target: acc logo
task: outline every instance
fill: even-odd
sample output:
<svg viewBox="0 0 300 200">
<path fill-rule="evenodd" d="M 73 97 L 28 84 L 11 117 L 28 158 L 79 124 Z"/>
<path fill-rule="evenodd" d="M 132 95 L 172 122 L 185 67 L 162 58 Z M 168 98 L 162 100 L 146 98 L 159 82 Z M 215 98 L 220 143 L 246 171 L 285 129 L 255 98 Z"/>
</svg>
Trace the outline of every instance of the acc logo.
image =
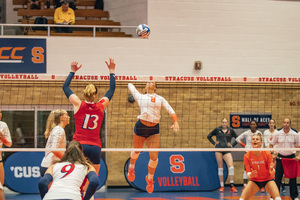
<svg viewBox="0 0 300 200">
<path fill-rule="evenodd" d="M 0 47 L 0 61 L 3 60 L 4 60 L 8 63 L 21 63 L 23 60 L 23 56 L 25 55 L 24 50 L 27 48 L 25 47 Z M 40 47 L 33 47 L 31 50 L 31 60 L 32 62 L 37 64 L 42 63 L 44 63 L 45 59 L 44 54 L 45 51 L 44 48 Z"/>
<path fill-rule="evenodd" d="M 14 177 L 17 178 L 31 178 L 31 177 L 35 178 L 39 178 L 40 176 L 40 168 L 37 166 L 11 166 L 10 169 L 14 174 Z"/>
</svg>

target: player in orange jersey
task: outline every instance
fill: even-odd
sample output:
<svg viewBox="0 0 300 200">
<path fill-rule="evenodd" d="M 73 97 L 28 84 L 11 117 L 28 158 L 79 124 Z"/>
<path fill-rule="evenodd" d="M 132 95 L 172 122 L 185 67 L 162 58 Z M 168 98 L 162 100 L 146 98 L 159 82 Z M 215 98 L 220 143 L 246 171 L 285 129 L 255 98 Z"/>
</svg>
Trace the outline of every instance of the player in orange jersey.
<svg viewBox="0 0 300 200">
<path fill-rule="evenodd" d="M 273 163 L 273 158 L 270 152 L 266 151 L 248 151 L 244 156 L 244 163 L 249 180 L 250 180 L 247 185 L 243 191 L 241 195 L 240 200 L 247 200 L 254 196 L 257 191 L 264 187 L 271 196 L 276 200 L 281 200 L 277 186 L 274 180 L 275 170 L 275 163 Z M 253 148 L 261 148 L 262 144 L 262 136 L 259 132 L 251 137 L 251 144 Z"/>
</svg>

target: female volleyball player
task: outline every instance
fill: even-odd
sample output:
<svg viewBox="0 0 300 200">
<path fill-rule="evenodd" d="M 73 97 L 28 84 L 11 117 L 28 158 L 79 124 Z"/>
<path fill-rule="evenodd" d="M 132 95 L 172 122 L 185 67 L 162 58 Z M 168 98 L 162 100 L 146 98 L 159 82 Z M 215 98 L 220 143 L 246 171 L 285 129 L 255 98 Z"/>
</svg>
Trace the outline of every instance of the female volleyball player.
<svg viewBox="0 0 300 200">
<path fill-rule="evenodd" d="M 266 148 L 272 148 L 271 141 L 272 141 L 274 133 L 276 133 L 279 131 L 277 130 L 276 129 L 276 121 L 274 119 L 270 119 L 269 124 L 268 122 L 269 128 L 270 129 L 265 130 L 263 136 L 264 140 L 264 144 Z M 285 178 L 283 175 L 281 187 L 283 193 L 284 192 L 285 194 Z M 272 154 L 274 159 L 276 159 L 278 152 L 276 151 L 272 151 L 271 154 Z M 275 145 L 273 148 L 277 148 L 278 146 L 279 145 Z"/>
<path fill-rule="evenodd" d="M 250 123 L 250 130 L 248 130 L 244 132 L 236 138 L 236 142 L 237 142 L 242 146 L 246 148 L 251 148 L 251 139 L 252 135 L 259 133 L 262 134 L 261 132 L 257 130 L 257 122 L 255 120 L 251 120 Z M 244 180 L 244 185 L 243 189 L 244 189 L 248 181 L 248 176 L 246 175 L 246 171 L 244 170 L 243 178 Z M 244 139 L 246 140 L 246 144 L 245 144 L 240 140 Z M 264 188 L 262 188 L 261 191 L 264 192 Z M 234 144 L 235 146 L 235 143 Z"/>
<path fill-rule="evenodd" d="M 4 184 L 4 174 L 5 176 L 4 169 L 2 159 L 2 153 L 1 149 L 3 145 L 3 144 L 8 147 L 11 147 L 12 143 L 11 136 L 9 129 L 6 123 L 2 121 L 1 122 L 2 116 L 2 112 L 0 109 L 0 197 L 3 197 L 4 200 L 3 186 Z"/>
<path fill-rule="evenodd" d="M 88 200 L 93 196 L 99 184 L 99 183 L 95 168 L 92 165 L 85 157 L 82 151 L 82 147 L 79 142 L 75 141 L 71 141 L 67 148 L 65 153 L 61 159 L 49 167 L 44 175 L 39 182 L 39 188 L 40 194 L 43 200 L 57 199 Z M 85 181 L 87 176 L 89 183 L 88 188 L 85 195 L 83 199 L 81 193 L 81 188 Z M 48 189 L 49 185 L 51 181 L 53 181 L 50 187 L 49 192 Z"/>
<path fill-rule="evenodd" d="M 72 105 L 73 105 L 74 111 L 75 126 L 76 130 L 74 134 L 73 139 L 81 143 L 83 148 L 83 152 L 85 156 L 89 158 L 98 173 L 100 168 L 101 146 L 100 136 L 99 135 L 102 122 L 104 115 L 104 110 L 109 103 L 114 93 L 115 89 L 115 64 L 113 58 L 109 58 L 109 63 L 105 62 L 110 72 L 110 88 L 102 99 L 96 103 L 94 103 L 97 97 L 97 88 L 92 84 L 87 85 L 83 93 L 86 101 L 81 101 L 77 95 L 75 95 L 69 87 L 69 85 L 76 71 L 78 71 L 83 65 L 78 66 L 78 62 L 72 62 L 71 67 L 71 71 L 65 82 L 63 86 L 63 90 Z"/>
<path fill-rule="evenodd" d="M 162 106 L 168 111 L 172 118 L 174 123 L 171 127 L 176 133 L 179 129 L 179 125 L 177 121 L 177 116 L 172 108 L 169 104 L 164 98 L 160 96 L 155 93 L 156 87 L 155 82 L 147 82 L 145 89 L 147 94 L 142 94 L 137 91 L 133 84 L 129 83 L 128 87 L 134 98 L 137 102 L 140 108 L 141 113 L 138 117 L 138 120 L 135 125 L 133 135 L 133 140 L 134 148 L 142 148 L 145 141 L 148 148 L 160 148 L 160 138 L 159 125 L 161 106 Z M 146 189 L 148 193 L 152 193 L 154 189 L 153 181 L 153 177 L 158 163 L 158 152 L 149 152 L 150 160 L 148 166 L 148 175 L 146 176 L 146 180 L 147 184 Z M 130 164 L 128 168 L 128 172 L 127 177 L 130 182 L 134 181 L 135 177 L 135 173 L 134 168 L 140 152 L 134 151 L 131 153 Z"/>
<path fill-rule="evenodd" d="M 221 119 L 222 124 L 221 126 L 214 129 L 207 137 L 210 142 L 217 148 L 231 148 L 232 146 L 231 142 L 232 138 L 237 138 L 237 134 L 235 132 L 232 128 L 227 126 L 228 122 L 229 121 L 225 118 Z M 224 188 L 223 167 L 223 157 L 227 165 L 229 171 L 230 187 L 231 185 L 230 191 L 235 192 L 236 194 L 237 190 L 234 186 L 234 173 L 233 160 L 231 152 L 225 151 L 224 152 L 220 151 L 221 152 L 215 152 L 215 154 L 218 166 L 218 173 L 221 187 L 219 190 L 220 192 L 224 192 Z M 212 138 L 214 135 L 216 138 L 216 143 Z"/>
<path fill-rule="evenodd" d="M 273 162 L 273 158 L 270 152 L 266 151 L 248 151 L 244 156 L 244 163 L 246 170 L 248 178 L 249 176 L 250 181 L 242 192 L 240 200 L 247 200 L 254 196 L 257 191 L 262 188 L 266 188 L 267 192 L 276 200 L 281 200 L 277 186 L 274 180 L 275 170 L 275 165 Z M 251 143 L 253 148 L 262 148 L 262 136 L 259 132 L 258 134 L 254 134 L 251 138 Z"/>
<path fill-rule="evenodd" d="M 66 138 L 64 129 L 66 125 L 70 124 L 70 118 L 65 110 L 61 109 L 56 110 L 52 111 L 51 112 L 48 117 L 46 125 L 45 137 L 47 140 L 46 148 L 66 148 Z M 42 161 L 40 170 L 41 176 L 43 176 L 48 167 L 52 164 L 53 161 L 60 160 L 65 152 L 57 151 L 45 151 L 45 155 Z"/>
</svg>

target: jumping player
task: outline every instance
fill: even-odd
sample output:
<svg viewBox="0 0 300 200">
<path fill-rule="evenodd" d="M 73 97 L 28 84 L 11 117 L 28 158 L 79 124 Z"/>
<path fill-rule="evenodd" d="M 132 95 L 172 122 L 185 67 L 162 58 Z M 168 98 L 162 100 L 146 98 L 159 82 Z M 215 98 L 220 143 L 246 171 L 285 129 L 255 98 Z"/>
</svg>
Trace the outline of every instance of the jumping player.
<svg viewBox="0 0 300 200">
<path fill-rule="evenodd" d="M 66 148 L 66 138 L 64 129 L 66 125 L 70 124 L 70 118 L 65 110 L 61 109 L 56 110 L 52 111 L 51 112 L 48 117 L 46 126 L 45 137 L 47 140 L 46 148 Z M 40 173 L 41 171 L 41 176 L 43 176 L 47 169 L 52 163 L 54 161 L 60 160 L 65 152 L 57 151 L 45 151 L 45 155 L 42 161 L 41 166 Z"/>
<path fill-rule="evenodd" d="M 134 148 L 142 148 L 145 141 L 148 148 L 160 148 L 160 134 L 159 130 L 160 112 L 162 106 L 168 111 L 172 118 L 174 123 L 171 127 L 176 133 L 179 129 L 179 125 L 177 119 L 177 115 L 169 104 L 164 98 L 160 96 L 155 93 L 156 87 L 155 82 L 147 82 L 145 89 L 147 94 L 142 94 L 137 91 L 133 84 L 129 83 L 128 87 L 134 98 L 137 102 L 140 108 L 140 115 L 136 118 L 140 119 L 136 123 L 134 128 L 133 137 L 133 142 Z M 154 189 L 153 181 L 153 177 L 158 163 L 158 152 L 149 152 L 150 159 L 148 165 L 148 175 L 146 176 L 146 180 L 147 184 L 146 189 L 148 193 L 152 193 Z M 130 182 L 133 182 L 135 178 L 135 164 L 137 160 L 140 153 L 139 151 L 132 151 L 130 158 L 130 164 L 128 168 L 128 172 L 127 177 Z"/>
<path fill-rule="evenodd" d="M 98 187 L 99 183 L 96 171 L 89 161 L 85 157 L 82 151 L 82 147 L 79 142 L 75 141 L 71 141 L 67 148 L 65 153 L 60 161 L 58 161 L 49 167 L 44 175 L 39 182 L 39 188 L 40 194 L 43 200 L 61 199 L 84 200 L 89 200 L 93 195 Z M 86 192 L 84 198 L 82 197 L 81 192 L 82 187 L 87 179 L 89 180 L 89 184 Z M 50 187 L 49 192 L 48 189 L 49 185 L 51 181 L 53 181 Z"/>
<path fill-rule="evenodd" d="M 273 158 L 270 152 L 266 151 L 248 151 L 244 156 L 244 164 L 246 169 L 247 175 L 250 180 L 241 195 L 240 200 L 247 200 L 254 196 L 257 191 L 262 188 L 266 188 L 267 192 L 276 200 L 281 200 L 277 186 L 274 180 L 275 170 L 275 163 L 273 163 Z M 252 135 L 251 143 L 253 148 L 262 148 L 262 135 L 259 133 Z"/>
<path fill-rule="evenodd" d="M 227 126 L 228 122 L 229 121 L 225 118 L 221 119 L 222 124 L 221 126 L 214 129 L 207 137 L 210 142 L 216 147 L 214 148 L 231 148 L 233 147 L 231 143 L 232 138 L 237 138 L 237 134 L 235 132 L 232 128 Z M 224 188 L 223 167 L 223 157 L 228 167 L 229 172 L 230 186 L 231 186 L 230 191 L 233 192 L 237 193 L 238 192 L 236 188 L 234 186 L 234 171 L 233 160 L 231 152 L 225 151 L 224 152 L 220 151 L 219 152 L 215 152 L 215 154 L 218 166 L 218 173 L 221 187 L 219 190 L 220 192 L 224 192 Z M 216 138 L 216 143 L 212 138 L 214 135 Z"/>
<path fill-rule="evenodd" d="M 2 152 L 1 150 L 3 146 L 3 144 L 8 147 L 11 147 L 12 143 L 11 136 L 9 129 L 6 123 L 2 121 L 1 122 L 2 116 L 2 112 L 0 109 L 0 198 L 2 199 L 6 198 L 4 196 L 3 190 L 4 180 L 4 174 L 5 176 L 4 169 L 2 159 Z"/>
<path fill-rule="evenodd" d="M 110 87 L 103 98 L 96 103 L 94 102 L 97 97 L 97 88 L 92 84 L 87 85 L 83 93 L 84 93 L 85 101 L 81 101 L 77 95 L 73 93 L 69 86 L 70 83 L 76 71 L 78 71 L 83 65 L 78 66 L 78 62 L 72 62 L 71 67 L 71 71 L 65 82 L 63 86 L 63 90 L 72 105 L 73 105 L 74 111 L 75 126 L 76 130 L 72 139 L 79 142 L 82 144 L 83 150 L 84 155 L 89 158 L 98 174 L 100 168 L 101 148 L 101 142 L 99 134 L 101 126 L 104 116 L 104 110 L 108 105 L 110 101 L 113 96 L 115 89 L 115 64 L 113 58 L 109 58 L 109 63 L 105 61 L 110 73 Z"/>
</svg>

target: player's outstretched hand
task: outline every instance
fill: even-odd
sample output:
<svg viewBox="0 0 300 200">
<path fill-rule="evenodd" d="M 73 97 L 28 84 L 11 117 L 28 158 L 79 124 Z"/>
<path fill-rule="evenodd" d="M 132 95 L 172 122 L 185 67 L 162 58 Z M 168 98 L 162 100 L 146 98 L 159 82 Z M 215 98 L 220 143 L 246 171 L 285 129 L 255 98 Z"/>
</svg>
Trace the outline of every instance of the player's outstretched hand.
<svg viewBox="0 0 300 200">
<path fill-rule="evenodd" d="M 294 160 L 299 161 L 300 161 L 300 159 L 299 155 L 295 157 Z"/>
<path fill-rule="evenodd" d="M 82 65 L 78 66 L 78 62 L 74 61 L 71 63 L 71 71 L 75 73 L 77 71 L 82 67 Z"/>
<path fill-rule="evenodd" d="M 171 127 L 174 131 L 175 133 L 179 131 L 179 125 L 177 121 L 175 122 L 174 123 Z"/>
<path fill-rule="evenodd" d="M 105 62 L 110 72 L 111 73 L 115 73 L 115 65 L 116 65 L 113 58 L 110 57 L 109 60 L 109 64 L 106 60 Z"/>
<path fill-rule="evenodd" d="M 251 169 L 251 173 L 247 173 L 249 178 L 251 179 L 252 178 L 258 177 L 256 176 L 258 175 L 256 170 Z"/>
</svg>

